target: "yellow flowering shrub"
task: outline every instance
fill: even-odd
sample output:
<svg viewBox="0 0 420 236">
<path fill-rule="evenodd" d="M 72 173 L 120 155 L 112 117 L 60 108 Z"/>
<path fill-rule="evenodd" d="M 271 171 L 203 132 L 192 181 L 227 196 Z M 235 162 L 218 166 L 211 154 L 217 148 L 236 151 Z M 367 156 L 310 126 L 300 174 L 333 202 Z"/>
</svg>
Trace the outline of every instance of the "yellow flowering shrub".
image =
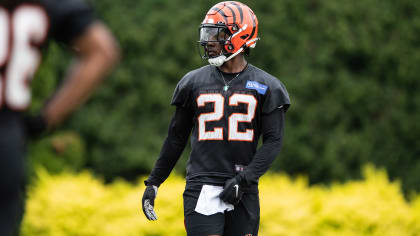
<svg viewBox="0 0 420 236">
<path fill-rule="evenodd" d="M 420 197 L 415 196 L 411 202 L 406 201 L 401 193 L 399 183 L 389 181 L 385 172 L 366 167 L 364 180 L 326 186 L 313 186 L 309 187 L 305 178 L 291 179 L 285 175 L 275 174 L 268 174 L 262 178 L 260 183 L 261 217 L 260 235 L 265 236 L 286 235 L 290 236 L 309 235 L 377 235 L 383 236 L 420 235 Z M 22 235 L 57 236 L 131 236 L 186 235 L 184 228 L 182 194 L 184 187 L 184 179 L 173 174 L 159 189 L 156 202 L 156 210 L 159 220 L 154 222 L 147 221 L 142 212 L 140 203 L 144 188 L 141 179 L 135 186 L 122 180 L 106 185 L 88 173 L 51 175 L 43 171 L 38 171 L 39 180 L 29 190 L 25 217 L 22 228 Z"/>
</svg>

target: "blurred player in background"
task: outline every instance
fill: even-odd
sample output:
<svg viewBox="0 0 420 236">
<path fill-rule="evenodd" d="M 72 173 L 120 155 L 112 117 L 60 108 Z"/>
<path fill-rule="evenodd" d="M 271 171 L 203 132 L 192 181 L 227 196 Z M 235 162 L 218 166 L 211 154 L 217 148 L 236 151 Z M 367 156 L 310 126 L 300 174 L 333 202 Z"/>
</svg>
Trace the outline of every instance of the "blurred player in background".
<svg viewBox="0 0 420 236">
<path fill-rule="evenodd" d="M 180 156 L 190 135 L 192 149 L 187 165 L 186 187 L 184 193 L 184 213 L 186 230 L 189 236 L 223 235 L 228 236 L 258 235 L 260 213 L 258 189 L 259 178 L 267 171 L 280 151 L 282 142 L 285 114 L 290 104 L 289 97 L 285 87 L 277 78 L 248 63 L 245 57 L 256 44 L 258 31 L 258 21 L 253 11 L 247 6 L 239 2 L 228 1 L 216 4 L 208 12 L 200 27 L 200 38 L 199 43 L 203 48 L 203 58 L 208 59 L 209 64 L 186 74 L 176 87 L 171 104 L 176 106 L 176 110 L 169 126 L 168 136 L 164 143 L 159 157 L 151 174 L 145 182 L 146 186 L 142 201 L 143 212 L 150 221 L 158 219 L 154 211 L 154 202 L 158 188 L 169 175 Z M 263 145 L 257 150 L 258 141 L 261 135 L 263 139 Z"/>
<path fill-rule="evenodd" d="M 104 25 L 94 18 L 92 10 L 83 0 L 0 0 L 0 192 L 0 236 L 18 235 L 24 209 L 24 197 L 25 173 L 24 168 L 25 140 L 30 136 L 37 135 L 48 129 L 54 128 L 86 99 L 118 60 L 119 52 L 115 39 Z M 41 113 L 35 117 L 25 117 L 23 113 L 31 103 L 31 95 L 30 82 L 41 61 L 41 52 L 50 39 L 67 44 L 75 50 L 75 61 L 71 67 L 62 85 L 45 105 Z"/>
</svg>

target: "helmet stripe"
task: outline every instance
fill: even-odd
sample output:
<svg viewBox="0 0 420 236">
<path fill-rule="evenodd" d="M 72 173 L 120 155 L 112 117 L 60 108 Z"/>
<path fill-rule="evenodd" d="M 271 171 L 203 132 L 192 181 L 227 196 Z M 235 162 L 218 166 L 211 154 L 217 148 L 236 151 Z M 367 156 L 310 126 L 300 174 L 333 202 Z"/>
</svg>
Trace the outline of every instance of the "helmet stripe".
<svg viewBox="0 0 420 236">
<path fill-rule="evenodd" d="M 240 20 L 241 20 L 240 24 L 244 23 L 243 22 L 243 12 L 241 6 L 240 6 L 235 2 L 230 2 L 234 5 L 234 7 L 235 5 L 238 10 L 240 14 Z"/>
<path fill-rule="evenodd" d="M 236 15 L 234 11 L 231 7 L 227 5 L 227 9 L 228 7 L 229 9 L 232 13 L 234 20 L 235 23 L 236 21 Z"/>
<path fill-rule="evenodd" d="M 251 34 L 248 38 L 249 39 L 250 39 L 254 36 L 256 29 L 256 23 L 255 14 L 254 16 L 253 12 L 249 11 L 250 14 L 253 21 L 253 28 Z"/>
<path fill-rule="evenodd" d="M 219 8 L 215 7 L 210 10 L 212 10 L 216 11 L 218 13 L 222 16 L 224 17 L 226 24 L 228 24 L 228 20 L 226 14 Z"/>
</svg>

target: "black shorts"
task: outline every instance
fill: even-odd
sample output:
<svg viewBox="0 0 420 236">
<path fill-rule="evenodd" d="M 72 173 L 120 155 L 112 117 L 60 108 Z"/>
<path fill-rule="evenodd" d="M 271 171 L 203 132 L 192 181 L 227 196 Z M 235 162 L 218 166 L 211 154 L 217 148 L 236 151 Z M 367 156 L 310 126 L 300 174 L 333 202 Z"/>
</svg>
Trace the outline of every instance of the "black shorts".
<svg viewBox="0 0 420 236">
<path fill-rule="evenodd" d="M 17 235 L 23 215 L 24 207 L 24 190 L 26 177 L 25 176 L 25 166 L 24 162 L 25 148 L 25 136 L 23 126 L 19 115 L 15 112 L 0 110 L 0 193 L 0 236 L 6 236 Z"/>
<path fill-rule="evenodd" d="M 245 193 L 240 203 L 234 206 L 234 210 L 230 211 L 226 211 L 223 213 L 217 213 L 209 216 L 201 214 L 195 211 L 196 204 L 202 189 L 197 187 L 191 188 L 187 187 L 184 192 L 183 196 L 184 200 L 184 208 L 185 226 L 188 236 L 203 236 L 212 235 L 235 236 L 257 236 L 259 227 L 260 213 L 259 198 L 258 193 Z"/>
</svg>

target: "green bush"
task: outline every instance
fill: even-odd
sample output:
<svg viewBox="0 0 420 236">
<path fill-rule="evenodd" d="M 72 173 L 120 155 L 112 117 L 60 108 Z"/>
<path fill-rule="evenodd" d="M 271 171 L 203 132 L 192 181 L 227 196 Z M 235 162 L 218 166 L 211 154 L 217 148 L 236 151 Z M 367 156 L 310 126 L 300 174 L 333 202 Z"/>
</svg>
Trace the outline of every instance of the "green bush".
<svg viewBox="0 0 420 236">
<path fill-rule="evenodd" d="M 86 162 L 85 157 L 85 146 L 79 135 L 73 132 L 61 132 L 45 138 L 39 141 L 31 143 L 29 147 L 31 151 L 28 160 L 30 164 L 31 175 L 33 175 L 34 167 L 43 166 L 49 173 L 59 173 L 63 171 L 80 171 L 84 167 Z"/>
<path fill-rule="evenodd" d="M 349 182 L 345 184 L 334 184 L 330 187 L 320 186 L 308 186 L 307 178 L 292 179 L 286 175 L 270 174 L 263 177 L 260 182 L 261 220 L 260 234 L 273 236 L 292 235 L 335 235 L 346 236 L 375 235 L 379 236 L 412 235 L 420 235 L 420 197 L 416 194 L 409 203 L 404 199 L 399 182 L 390 182 L 384 170 L 379 171 L 370 167 L 365 169 L 363 180 Z M 68 235 L 89 236 L 147 235 L 149 236 L 186 235 L 183 222 L 182 195 L 184 188 L 184 180 L 176 175 L 172 175 L 159 189 L 156 202 L 156 211 L 159 219 L 155 222 L 148 221 L 142 213 L 140 203 L 144 187 L 141 180 L 135 185 L 119 180 L 109 185 L 104 185 L 102 181 L 94 178 L 87 172 L 76 175 L 70 174 L 51 175 L 44 171 L 38 171 L 39 177 L 35 185 L 30 188 L 27 210 L 23 225 L 23 235 L 54 236 L 64 236 Z"/>
<path fill-rule="evenodd" d="M 420 127 L 417 123 L 420 119 L 420 82 L 418 78 L 420 58 L 419 32 L 420 28 L 420 4 L 410 0 L 368 0 L 353 2 L 330 0 L 296 1 L 292 0 L 272 1 L 267 0 L 255 1 L 245 0 L 259 18 L 261 39 L 249 59 L 251 63 L 271 73 L 284 82 L 289 91 L 292 103 L 286 118 L 286 130 L 283 151 L 274 164 L 273 170 L 281 170 L 293 175 L 306 174 L 310 183 L 323 183 L 360 177 L 360 167 L 369 161 L 387 169 L 391 179 L 400 178 L 405 189 L 420 190 Z M 206 63 L 200 60 L 195 49 L 198 35 L 198 26 L 207 10 L 218 1 L 126 0 L 118 4 L 110 0 L 92 0 L 99 17 L 109 25 L 121 44 L 123 60 L 115 72 L 94 95 L 92 99 L 65 124 L 64 129 L 73 129 L 80 134 L 87 148 L 88 160 L 86 164 L 109 181 L 117 177 L 136 179 L 139 174 L 148 174 L 159 153 L 173 109 L 169 104 L 172 92 L 179 79 L 187 72 Z M 37 93 L 33 105 L 39 107 L 47 92 L 57 84 L 56 80 L 64 74 L 64 66 L 68 60 L 68 54 L 61 52 L 59 45 L 53 44 L 47 55 L 47 59 L 34 83 Z M 180 161 L 177 168 L 180 173 L 185 168 L 185 161 Z"/>
</svg>

